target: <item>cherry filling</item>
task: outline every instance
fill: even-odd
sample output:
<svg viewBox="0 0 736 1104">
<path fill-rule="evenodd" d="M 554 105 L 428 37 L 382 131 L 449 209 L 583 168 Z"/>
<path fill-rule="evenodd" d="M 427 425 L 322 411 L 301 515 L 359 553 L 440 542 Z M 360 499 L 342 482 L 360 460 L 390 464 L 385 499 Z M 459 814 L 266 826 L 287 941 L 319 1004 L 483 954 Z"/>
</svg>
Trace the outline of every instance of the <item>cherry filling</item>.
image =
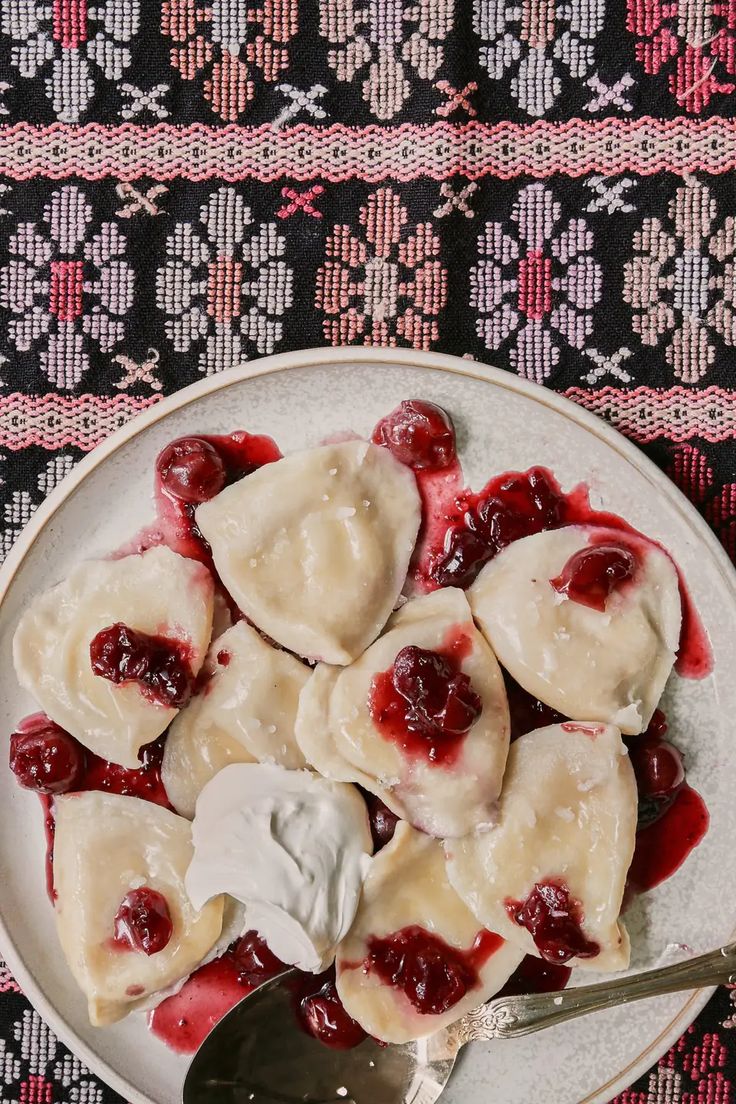
<svg viewBox="0 0 736 1104">
<path fill-rule="evenodd" d="M 375 853 L 390 842 L 395 832 L 396 826 L 400 818 L 395 814 L 376 796 L 364 790 L 360 790 L 367 806 L 374 849 Z"/>
<path fill-rule="evenodd" d="M 582 928 L 582 912 L 579 902 L 572 899 L 566 886 L 549 881 L 536 883 L 526 900 L 522 902 L 509 900 L 505 902 L 508 915 L 515 923 L 529 931 L 542 958 L 551 963 L 561 965 L 574 957 L 587 958 L 597 956 L 600 951 L 599 945 L 585 937 Z"/>
<path fill-rule="evenodd" d="M 637 558 L 629 549 L 617 544 L 609 543 L 586 547 L 575 553 L 565 564 L 559 576 L 550 580 L 551 586 L 559 593 L 578 603 L 603 613 L 611 593 L 634 576 L 637 566 Z"/>
<path fill-rule="evenodd" d="M 387 447 L 400 462 L 418 471 L 436 471 L 450 467 L 456 460 L 455 431 L 449 415 L 434 403 L 408 399 L 378 423 L 372 436 L 373 443 Z"/>
<path fill-rule="evenodd" d="M 173 931 L 173 925 L 169 908 L 166 899 L 162 894 L 148 886 L 143 886 L 128 893 L 121 903 L 114 920 L 114 943 L 122 948 L 140 951 L 150 956 L 163 950 L 170 941 Z"/>
<path fill-rule="evenodd" d="M 86 753 L 81 744 L 68 733 L 49 719 L 43 712 L 24 719 L 10 737 L 9 765 L 20 785 L 42 794 L 61 794 L 79 788 L 86 767 Z"/>
<path fill-rule="evenodd" d="M 382 736 L 397 743 L 408 753 L 421 755 L 432 763 L 451 764 L 459 753 L 461 742 L 482 712 L 482 701 L 472 686 L 469 677 L 459 670 L 459 660 L 450 647 L 443 654 L 411 645 L 398 652 L 392 668 L 373 677 L 369 700 L 369 710 L 373 721 Z"/>
<path fill-rule="evenodd" d="M 435 934 L 417 925 L 411 925 L 382 938 L 372 937 L 368 944 L 368 955 L 362 967 L 367 973 L 375 973 L 384 983 L 402 991 L 416 1010 L 422 1014 L 440 1015 L 450 1009 L 479 984 L 479 969 L 503 942 L 499 936 L 485 931 L 480 932 L 469 952 L 462 952 L 451 946 Z"/>
<path fill-rule="evenodd" d="M 119 622 L 99 631 L 90 643 L 90 659 L 94 673 L 117 684 L 133 681 L 138 683 L 146 697 L 159 704 L 172 708 L 181 708 L 190 698 L 195 681 L 189 660 L 189 648 L 181 642 L 161 636 L 154 636 L 135 630 Z"/>
<path fill-rule="evenodd" d="M 357 1046 L 367 1037 L 365 1031 L 346 1011 L 337 992 L 334 967 L 318 976 L 305 974 L 296 977 L 291 984 L 297 1020 L 302 1029 L 322 1043 L 334 1049 L 345 1050 Z"/>
<path fill-rule="evenodd" d="M 457 504 L 460 520 L 446 530 L 443 549 L 430 561 L 429 576 L 437 585 L 467 587 L 474 581 L 482 567 L 502 549 L 517 539 L 545 530 L 556 528 L 566 523 L 565 500 L 552 476 L 542 468 L 533 468 L 525 473 L 508 473 L 490 481 L 479 494 L 466 494 Z"/>
</svg>

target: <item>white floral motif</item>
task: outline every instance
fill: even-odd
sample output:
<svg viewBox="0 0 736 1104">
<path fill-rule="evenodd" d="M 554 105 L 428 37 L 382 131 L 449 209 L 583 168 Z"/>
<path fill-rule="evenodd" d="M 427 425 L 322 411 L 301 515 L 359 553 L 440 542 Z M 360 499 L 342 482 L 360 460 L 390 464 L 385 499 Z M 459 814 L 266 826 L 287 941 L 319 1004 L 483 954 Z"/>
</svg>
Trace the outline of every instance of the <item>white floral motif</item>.
<svg viewBox="0 0 736 1104">
<path fill-rule="evenodd" d="M 645 346 L 657 346 L 669 338 L 664 355 L 677 378 L 688 384 L 695 384 L 706 374 L 716 357 L 718 335 L 727 347 L 736 347 L 736 218 L 728 213 L 717 229 L 718 205 L 709 187 L 690 177 L 676 192 L 669 205 L 669 224 L 658 218 L 646 218 L 633 238 L 634 257 L 625 263 L 623 297 L 633 310 L 632 326 Z"/>
<path fill-rule="evenodd" d="M 500 222 L 488 222 L 478 240 L 480 260 L 471 271 L 471 305 L 478 309 L 477 332 L 489 349 L 497 349 L 509 339 L 515 337 L 508 358 L 521 376 L 540 382 L 545 380 L 559 360 L 559 337 L 576 349 L 582 349 L 593 328 L 592 309 L 603 293 L 601 268 L 590 254 L 594 239 L 584 219 L 574 218 L 560 228 L 561 207 L 550 190 L 539 182 L 521 189 L 510 218 L 519 226 L 515 234 L 509 233 Z"/>
<path fill-rule="evenodd" d="M 23 78 L 32 78 L 41 72 L 46 73 L 45 88 L 59 122 L 76 123 L 88 107 L 95 90 L 95 77 L 99 71 L 110 81 L 119 81 L 132 58 L 127 44 L 138 31 L 140 0 L 102 0 L 97 7 L 78 0 L 55 0 L 54 5 L 28 0 L 2 0 L 0 7 L 0 29 L 13 40 L 11 61 Z"/>
<path fill-rule="evenodd" d="M 4 504 L 2 520 L 5 527 L 0 530 L 0 563 L 5 559 L 22 529 L 28 522 L 40 503 L 71 470 L 75 459 L 69 454 L 57 453 L 45 466 L 37 478 L 38 497 L 25 490 L 15 490 Z M 26 1012 L 22 1023 L 15 1024 L 15 1038 L 25 1048 L 24 1039 L 33 1038 L 33 1048 L 28 1054 L 22 1049 L 22 1057 L 31 1063 L 31 1073 L 42 1073 L 46 1066 L 56 1056 L 56 1039 L 35 1012 Z M 0 1049 L 0 1071 L 2 1068 L 2 1053 Z"/>
<path fill-rule="evenodd" d="M 603 27 L 606 0 L 570 0 L 563 4 L 550 0 L 474 0 L 474 29 L 486 44 L 480 49 L 480 59 L 491 79 L 501 80 L 509 70 L 515 73 L 511 81 L 511 94 L 524 112 L 539 118 L 551 109 L 562 92 L 560 69 L 566 69 L 572 79 L 581 80 L 594 65 L 594 42 Z"/>
<path fill-rule="evenodd" d="M 433 80 L 444 59 L 443 42 L 452 28 L 454 0 L 418 0 L 414 3 L 398 0 L 320 0 L 320 32 L 335 48 L 328 52 L 328 62 L 340 81 L 352 82 L 360 71 L 366 73 L 362 85 L 363 97 L 377 118 L 386 120 L 395 117 L 411 92 L 409 78 L 412 73 L 424 80 Z"/>
<path fill-rule="evenodd" d="M 282 317 L 293 300 L 293 271 L 281 258 L 285 250 L 285 239 L 278 233 L 275 223 L 253 224 L 251 212 L 235 189 L 224 187 L 211 194 L 199 213 L 204 231 L 189 223 L 177 223 L 166 244 L 167 262 L 157 271 L 157 306 L 167 314 L 166 332 L 177 352 L 187 352 L 194 345 L 204 344 L 199 357 L 199 369 L 208 375 L 230 366 L 246 356 L 245 342 L 250 343 L 261 354 L 271 353 L 282 336 Z"/>
<path fill-rule="evenodd" d="M 39 358 L 50 381 L 60 388 L 72 389 L 89 368 L 88 343 L 93 341 L 104 353 L 114 347 L 125 335 L 123 316 L 130 310 L 133 298 L 133 271 L 123 257 L 127 242 L 114 222 L 102 223 L 99 233 L 88 237 L 88 226 L 92 220 L 92 209 L 81 190 L 72 184 L 54 192 L 43 213 L 44 228 L 33 222 L 20 223 L 10 239 L 8 251 L 12 259 L 0 269 L 0 302 L 13 316 L 8 326 L 8 338 L 18 351 L 29 351 L 39 339 L 46 337 L 46 345 Z"/>
</svg>

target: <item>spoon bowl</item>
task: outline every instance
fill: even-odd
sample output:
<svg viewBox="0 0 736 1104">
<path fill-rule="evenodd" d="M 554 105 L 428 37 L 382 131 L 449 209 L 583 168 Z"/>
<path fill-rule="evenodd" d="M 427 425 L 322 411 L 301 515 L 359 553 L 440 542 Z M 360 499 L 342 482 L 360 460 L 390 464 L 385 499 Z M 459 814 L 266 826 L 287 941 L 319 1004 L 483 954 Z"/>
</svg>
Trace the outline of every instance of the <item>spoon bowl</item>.
<svg viewBox="0 0 736 1104">
<path fill-rule="evenodd" d="M 266 982 L 231 1010 L 217 1026 L 194 1057 L 185 1081 L 183 1097 L 185 1104 L 365 1104 L 396 1104 L 400 1101 L 430 1104 L 437 1099 L 451 1074 L 457 1051 L 442 1045 L 442 1032 L 427 1039 L 400 1045 L 385 1046 L 370 1038 L 348 1051 L 328 1047 L 302 1030 L 296 1020 L 289 980 L 294 974 L 290 971 Z"/>
<path fill-rule="evenodd" d="M 299 1025 L 294 1012 L 293 971 L 289 971 L 265 983 L 233 1008 L 207 1037 L 190 1066 L 183 1089 L 183 1104 L 435 1104 L 451 1075 L 459 1050 L 468 1042 L 521 1036 L 592 1012 L 662 994 L 736 981 L 736 943 L 663 968 L 592 985 L 555 992 L 498 997 L 433 1035 L 407 1044 L 384 1046 L 369 1037 L 354 1049 L 333 1049 L 311 1037 Z"/>
</svg>

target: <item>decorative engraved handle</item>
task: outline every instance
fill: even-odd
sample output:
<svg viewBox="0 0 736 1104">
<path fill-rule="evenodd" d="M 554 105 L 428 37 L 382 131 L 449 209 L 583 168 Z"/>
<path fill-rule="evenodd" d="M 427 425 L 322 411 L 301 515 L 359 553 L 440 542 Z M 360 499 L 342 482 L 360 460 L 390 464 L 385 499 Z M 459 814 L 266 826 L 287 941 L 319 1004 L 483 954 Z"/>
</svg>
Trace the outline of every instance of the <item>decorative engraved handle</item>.
<svg viewBox="0 0 736 1104">
<path fill-rule="evenodd" d="M 499 1038 L 514 1038 L 592 1012 L 658 995 L 736 981 L 736 943 L 677 964 L 608 982 L 556 992 L 497 998 L 468 1014 L 456 1026 L 458 1043 Z"/>
</svg>

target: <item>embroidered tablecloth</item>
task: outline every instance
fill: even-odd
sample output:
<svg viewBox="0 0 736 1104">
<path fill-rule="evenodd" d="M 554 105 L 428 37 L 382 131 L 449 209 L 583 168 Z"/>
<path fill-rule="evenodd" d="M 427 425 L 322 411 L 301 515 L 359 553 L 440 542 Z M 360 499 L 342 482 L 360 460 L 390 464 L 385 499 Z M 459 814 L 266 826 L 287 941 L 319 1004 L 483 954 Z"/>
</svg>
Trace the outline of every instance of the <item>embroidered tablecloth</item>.
<svg viewBox="0 0 736 1104">
<path fill-rule="evenodd" d="M 123 422 L 172 391 L 240 360 L 297 347 L 351 343 L 435 349 L 486 360 L 555 389 L 606 418 L 653 456 L 695 502 L 733 555 L 736 550 L 736 409 L 733 386 L 736 333 L 736 121 L 736 0 L 192 0 L 1 0 L 0 13 L 0 551 L 4 556 L 32 512 L 77 460 Z M 0 971 L 0 1101 L 15 1104 L 112 1104 L 119 1100 L 56 1041 L 5 971 Z M 732 1104 L 736 1091 L 736 1031 L 730 994 L 722 989 L 689 1032 L 618 1104 Z"/>
</svg>

